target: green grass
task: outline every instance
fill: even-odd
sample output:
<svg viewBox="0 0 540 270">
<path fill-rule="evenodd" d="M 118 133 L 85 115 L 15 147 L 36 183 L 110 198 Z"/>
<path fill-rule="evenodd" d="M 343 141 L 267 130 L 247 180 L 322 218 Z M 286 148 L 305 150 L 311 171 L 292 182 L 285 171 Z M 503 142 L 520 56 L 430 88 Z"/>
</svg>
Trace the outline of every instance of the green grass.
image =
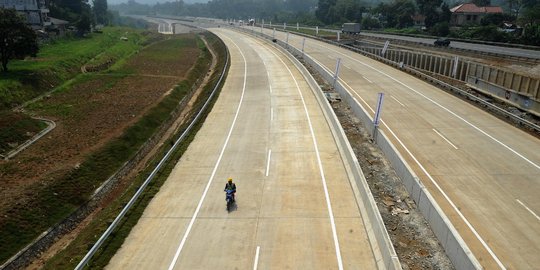
<svg viewBox="0 0 540 270">
<path fill-rule="evenodd" d="M 170 145 L 166 144 L 160 149 L 159 153 L 145 170 L 139 175 L 128 189 L 124 192 L 120 198 L 115 201 L 96 216 L 93 220 L 68 247 L 55 256 L 46 264 L 44 269 L 73 269 L 75 265 L 79 262 L 91 246 L 108 226 L 125 204 L 132 197 L 136 190 L 142 183 Z M 189 135 L 178 148 L 161 170 L 149 185 L 143 194 L 124 218 L 105 244 L 98 252 L 90 264 L 89 268 L 94 269 L 101 269 L 108 264 L 109 261 L 123 243 L 125 239 L 137 222 L 144 210 L 151 200 L 157 193 L 197 132 L 202 125 L 204 119 L 211 109 L 211 105 L 205 112 L 202 118 Z M 212 47 L 217 50 L 219 55 L 217 67 L 208 84 L 194 106 L 194 111 L 202 107 L 206 99 L 210 94 L 225 64 L 225 46 L 218 38 L 210 34 L 206 34 L 207 39 Z M 202 65 L 197 65 L 192 71 L 188 79 L 178 87 L 175 91 L 182 89 L 187 90 L 199 76 L 204 76 L 206 70 Z M 186 124 L 179 130 L 184 131 Z M 70 257 L 70 261 L 65 259 Z M 209 56 L 208 51 L 205 55 Z M 217 98 L 218 97 L 214 97 L 214 102 Z M 174 140 L 178 135 L 176 133 Z"/>
<path fill-rule="evenodd" d="M 19 145 L 31 138 L 43 129 L 47 127 L 47 124 L 39 120 L 34 119 L 24 114 L 9 111 L 5 111 L 0 113 L 0 154 L 5 155 L 14 148 L 16 148 L 11 146 Z"/>
<path fill-rule="evenodd" d="M 139 148 L 157 129 L 160 125 L 170 117 L 170 113 L 199 77 L 204 76 L 211 59 L 210 54 L 206 53 L 196 61 L 197 62 L 185 81 L 170 94 L 148 112 L 135 124 L 125 130 L 122 136 L 111 141 L 93 154 L 87 157 L 78 169 L 73 168 L 66 175 L 46 186 L 37 185 L 34 200 L 25 205 L 21 205 L 10 210 L 10 215 L 4 218 L 0 224 L 0 263 L 6 260 L 48 228 L 65 218 L 88 200 L 96 188 L 119 168 L 122 164 L 133 156 Z M 44 108 L 59 115 L 75 113 L 76 108 L 67 104 Z M 93 75 L 86 75 L 81 80 L 89 79 Z M 34 108 L 44 105 L 40 101 Z M 66 86 L 64 91 L 68 91 L 70 87 Z M 8 170 L 11 168 L 3 168 L 0 170 Z"/>
<path fill-rule="evenodd" d="M 103 57 L 118 59 L 125 58 L 143 47 L 148 39 L 153 38 L 149 33 L 127 28 L 108 27 L 100 34 L 93 34 L 86 38 L 63 38 L 42 46 L 37 58 L 31 58 L 27 60 L 12 60 L 8 65 L 10 72 L 1 74 L 0 79 L 0 111 L 19 105 L 48 91 L 68 80 L 80 72 L 80 67 L 95 57 L 97 62 Z M 119 40 L 122 35 L 128 37 L 128 41 Z"/>
</svg>

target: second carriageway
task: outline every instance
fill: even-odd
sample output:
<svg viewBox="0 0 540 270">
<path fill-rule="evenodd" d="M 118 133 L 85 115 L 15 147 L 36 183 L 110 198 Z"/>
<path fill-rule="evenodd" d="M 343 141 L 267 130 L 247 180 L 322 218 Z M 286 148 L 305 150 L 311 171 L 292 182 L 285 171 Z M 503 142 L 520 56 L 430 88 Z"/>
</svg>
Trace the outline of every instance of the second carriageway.
<svg viewBox="0 0 540 270">
<path fill-rule="evenodd" d="M 384 93 L 385 97 L 380 130 L 386 134 L 398 153 L 405 161 L 448 218 L 484 269 L 538 269 L 540 262 L 540 195 L 540 140 L 533 136 L 458 98 L 447 93 L 426 82 L 400 70 L 346 49 L 323 42 L 285 32 L 254 28 L 247 31 L 255 34 L 263 33 L 303 52 L 328 74 L 336 71 L 336 62 L 340 63 L 338 83 L 343 87 L 354 102 L 373 117 L 378 93 Z M 435 228 L 439 224 L 430 224 Z"/>
</svg>

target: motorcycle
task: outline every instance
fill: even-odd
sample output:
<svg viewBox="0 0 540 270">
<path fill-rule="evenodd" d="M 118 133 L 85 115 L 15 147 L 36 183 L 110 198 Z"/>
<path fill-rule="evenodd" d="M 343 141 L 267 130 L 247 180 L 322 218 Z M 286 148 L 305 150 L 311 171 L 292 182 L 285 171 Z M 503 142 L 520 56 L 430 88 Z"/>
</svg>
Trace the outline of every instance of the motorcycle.
<svg viewBox="0 0 540 270">
<path fill-rule="evenodd" d="M 233 208 L 235 203 L 234 198 L 234 191 L 232 190 L 225 190 L 226 194 L 226 199 L 227 205 L 226 203 L 227 211 L 230 212 Z"/>
</svg>

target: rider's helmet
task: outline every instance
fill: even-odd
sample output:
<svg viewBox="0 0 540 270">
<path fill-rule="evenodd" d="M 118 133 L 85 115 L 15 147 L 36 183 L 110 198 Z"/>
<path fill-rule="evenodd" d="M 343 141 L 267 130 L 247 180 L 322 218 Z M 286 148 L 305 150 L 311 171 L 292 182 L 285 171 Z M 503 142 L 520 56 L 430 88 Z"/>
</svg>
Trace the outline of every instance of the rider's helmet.
<svg viewBox="0 0 540 270">
<path fill-rule="evenodd" d="M 229 178 L 228 181 L 230 183 L 232 183 L 232 178 Z"/>
</svg>

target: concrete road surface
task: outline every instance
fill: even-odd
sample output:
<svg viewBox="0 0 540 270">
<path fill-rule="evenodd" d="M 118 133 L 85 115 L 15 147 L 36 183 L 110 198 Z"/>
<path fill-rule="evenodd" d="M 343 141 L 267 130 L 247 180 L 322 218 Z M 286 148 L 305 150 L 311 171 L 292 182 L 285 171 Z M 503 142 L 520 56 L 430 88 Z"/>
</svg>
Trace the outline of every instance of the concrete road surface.
<svg viewBox="0 0 540 270">
<path fill-rule="evenodd" d="M 498 54 L 503 56 L 522 57 L 536 59 L 540 59 L 540 51 L 538 50 L 527 49 L 508 47 L 499 46 L 483 44 L 476 43 L 472 43 L 456 41 L 451 41 L 450 47 L 461 49 Z M 394 35 L 386 34 L 366 33 L 362 33 L 361 35 L 377 37 L 383 38 L 403 40 L 407 41 L 423 43 L 433 45 L 436 38 L 427 38 L 413 37 Z"/>
<path fill-rule="evenodd" d="M 194 140 L 119 251 L 111 260 L 108 269 L 338 269 L 376 269 L 379 256 L 378 248 L 370 245 L 362 217 L 331 131 L 311 90 L 300 73 L 284 55 L 270 45 L 238 33 L 221 28 L 213 30 L 224 40 L 230 50 L 232 63 L 225 85 L 212 111 Z M 225 209 L 224 185 L 228 177 L 232 177 L 237 185 L 237 209 L 229 213 Z"/>
<path fill-rule="evenodd" d="M 419 79 L 376 61 L 344 49 L 317 41 L 308 39 L 305 44 L 305 51 L 334 73 L 337 58 L 341 58 L 340 79 L 355 97 L 373 116 L 378 92 L 384 92 L 386 96 L 382 113 L 383 124 L 382 128 L 433 195 L 481 263 L 487 269 L 540 269 L 540 140 L 453 96 Z M 289 45 L 301 48 L 303 38 L 290 34 Z M 284 41 L 286 37 L 284 33 L 276 32 L 276 37 Z M 266 30 L 265 34 L 272 35 L 272 30 Z"/>
</svg>

